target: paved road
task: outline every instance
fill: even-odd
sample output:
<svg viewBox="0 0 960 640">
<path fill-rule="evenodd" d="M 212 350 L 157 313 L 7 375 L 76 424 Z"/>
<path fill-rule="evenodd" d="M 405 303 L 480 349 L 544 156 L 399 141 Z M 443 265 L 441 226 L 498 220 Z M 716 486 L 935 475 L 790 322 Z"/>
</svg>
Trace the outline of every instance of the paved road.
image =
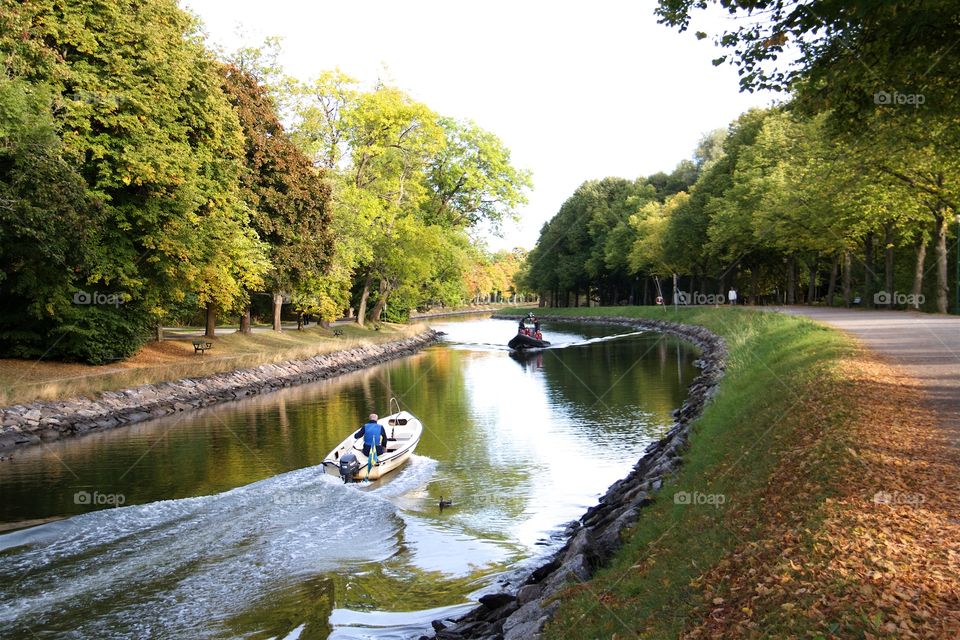
<svg viewBox="0 0 960 640">
<path fill-rule="evenodd" d="M 795 306 L 777 308 L 781 312 L 809 317 L 847 332 L 859 338 L 866 346 L 887 357 L 889 361 L 903 368 L 907 373 L 921 382 L 927 392 L 931 409 L 938 414 L 943 425 L 954 430 L 957 436 L 955 441 L 960 445 L 960 317 L 924 314 L 915 312 L 854 310 Z"/>
</svg>

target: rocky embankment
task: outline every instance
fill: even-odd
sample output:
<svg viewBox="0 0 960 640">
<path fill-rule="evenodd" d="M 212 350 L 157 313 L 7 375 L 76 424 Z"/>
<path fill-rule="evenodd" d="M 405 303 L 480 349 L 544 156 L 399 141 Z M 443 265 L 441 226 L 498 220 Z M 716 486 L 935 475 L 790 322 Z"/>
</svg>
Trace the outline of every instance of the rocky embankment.
<svg viewBox="0 0 960 640">
<path fill-rule="evenodd" d="M 700 415 L 705 404 L 714 394 L 725 369 L 727 351 L 723 339 L 702 327 L 683 325 L 665 321 L 623 318 L 569 317 L 551 317 L 543 315 L 542 320 L 624 325 L 638 329 L 662 332 L 695 344 L 702 353 L 695 363 L 701 372 L 690 385 L 687 399 L 674 414 L 674 424 L 663 438 L 649 447 L 628 476 L 613 484 L 599 502 L 568 528 L 568 540 L 556 554 L 532 572 L 516 592 L 491 593 L 480 598 L 480 605 L 457 621 L 434 620 L 435 637 L 440 640 L 487 639 L 519 640 L 538 637 L 545 623 L 559 606 L 555 596 L 568 586 L 588 580 L 596 568 L 604 564 L 620 546 L 622 531 L 637 520 L 643 507 L 652 502 L 665 477 L 675 471 L 682 462 L 682 455 L 687 445 L 692 421 Z"/>
<path fill-rule="evenodd" d="M 93 431 L 112 428 L 221 403 L 335 376 L 411 354 L 436 341 L 440 334 L 430 330 L 416 336 L 391 342 L 364 346 L 303 359 L 231 371 L 198 378 L 186 378 L 175 381 L 143 385 L 132 389 L 104 392 L 93 399 L 79 398 L 61 401 L 39 401 L 0 409 L 0 452 Z"/>
</svg>

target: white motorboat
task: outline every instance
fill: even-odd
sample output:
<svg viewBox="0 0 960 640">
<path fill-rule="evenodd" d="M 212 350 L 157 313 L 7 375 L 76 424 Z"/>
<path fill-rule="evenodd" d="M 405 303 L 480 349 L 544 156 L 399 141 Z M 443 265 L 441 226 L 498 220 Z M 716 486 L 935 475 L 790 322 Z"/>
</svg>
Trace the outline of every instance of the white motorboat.
<svg viewBox="0 0 960 640">
<path fill-rule="evenodd" d="M 412 454 L 420 440 L 423 429 L 421 421 L 409 412 L 401 410 L 397 402 L 397 412 L 381 418 L 377 422 L 385 427 L 388 438 L 387 447 L 383 453 L 376 456 L 363 454 L 364 438 L 355 438 L 355 430 L 333 450 L 323 461 L 324 470 L 328 474 L 341 477 L 345 482 L 367 480 L 376 480 L 400 467 Z"/>
</svg>

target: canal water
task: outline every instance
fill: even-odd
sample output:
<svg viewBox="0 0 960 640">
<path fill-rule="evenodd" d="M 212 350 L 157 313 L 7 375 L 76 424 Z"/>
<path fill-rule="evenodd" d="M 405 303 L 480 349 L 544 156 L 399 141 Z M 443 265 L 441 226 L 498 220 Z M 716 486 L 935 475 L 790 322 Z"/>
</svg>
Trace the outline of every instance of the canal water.
<svg viewBox="0 0 960 640">
<path fill-rule="evenodd" d="M 560 544 L 563 525 L 581 515 L 666 430 L 695 373 L 693 349 L 671 338 L 614 327 L 545 323 L 542 329 L 552 348 L 518 357 L 503 346 L 517 330 L 512 320 L 446 320 L 430 324 L 447 334 L 443 342 L 413 356 L 328 381 L 19 452 L 0 464 L 0 634 L 4 638 L 410 638 L 429 630 L 431 620 L 466 612 L 479 594 L 504 587 Z M 391 396 L 421 419 L 426 429 L 415 456 L 402 469 L 377 483 L 346 485 L 322 472 L 321 459 L 371 412 L 386 414 Z M 441 496 L 454 505 L 440 510 Z"/>
</svg>

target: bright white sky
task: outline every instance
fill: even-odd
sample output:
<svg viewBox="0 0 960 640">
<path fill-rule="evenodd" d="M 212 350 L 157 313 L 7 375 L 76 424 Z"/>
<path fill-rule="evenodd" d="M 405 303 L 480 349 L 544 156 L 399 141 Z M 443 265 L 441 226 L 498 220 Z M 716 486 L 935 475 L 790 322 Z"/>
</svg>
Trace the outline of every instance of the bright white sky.
<svg viewBox="0 0 960 640">
<path fill-rule="evenodd" d="M 681 34 L 656 22 L 654 0 L 614 0 L 535 2 L 492 0 L 476 1 L 432 0 L 181 0 L 181 5 L 200 16 L 213 43 L 232 51 L 242 44 L 259 45 L 267 35 L 283 38 L 282 64 L 288 73 L 306 81 L 322 70 L 337 67 L 368 84 L 382 76 L 441 114 L 470 119 L 500 137 L 511 151 L 514 165 L 532 170 L 534 186 L 520 223 L 507 225 L 503 239 L 490 238 L 491 249 L 534 246 L 541 227 L 584 180 L 609 176 L 635 178 L 670 169 L 691 154 L 701 134 L 729 123 L 749 107 L 770 105 L 773 95 L 739 94 L 736 70 L 728 65 L 713 67 L 710 61 L 719 55 L 710 38 L 698 42 L 691 31 Z M 712 35 L 725 18 L 694 25 Z"/>
</svg>

